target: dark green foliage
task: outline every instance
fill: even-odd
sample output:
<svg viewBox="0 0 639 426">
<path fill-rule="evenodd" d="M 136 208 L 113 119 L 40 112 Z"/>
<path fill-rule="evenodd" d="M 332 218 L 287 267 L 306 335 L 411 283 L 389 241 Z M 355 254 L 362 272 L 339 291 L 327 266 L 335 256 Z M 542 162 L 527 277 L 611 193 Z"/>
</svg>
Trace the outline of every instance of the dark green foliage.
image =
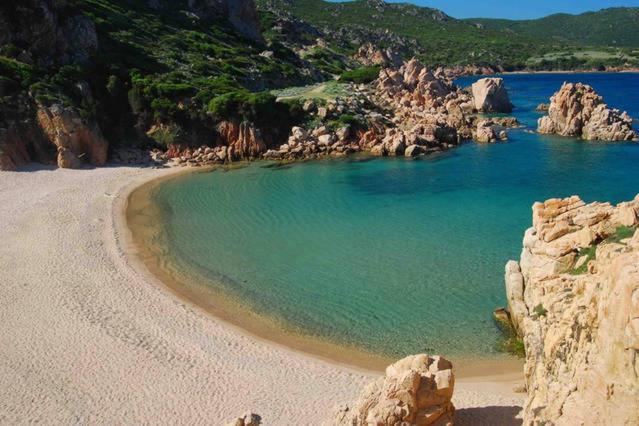
<svg viewBox="0 0 639 426">
<path fill-rule="evenodd" d="M 635 47 L 639 46 L 639 32 L 635 30 L 639 27 L 639 8 L 609 8 L 594 12 L 588 12 L 580 15 L 558 14 L 538 19 L 521 21 L 516 21 L 501 19 L 478 18 L 467 20 L 474 23 L 479 23 L 488 29 L 504 31 L 548 41 L 570 42 L 598 46 L 622 46 Z"/>
<path fill-rule="evenodd" d="M 367 83 L 371 82 L 378 78 L 380 70 L 380 66 L 374 66 L 370 67 L 364 67 L 349 71 L 344 72 L 340 77 L 340 81 L 349 82 L 353 82 L 358 84 Z"/>
<path fill-rule="evenodd" d="M 557 15 L 533 21 L 515 21 L 484 19 L 459 20 L 446 15 L 439 10 L 402 3 L 387 3 L 381 6 L 376 2 L 361 0 L 338 2 L 329 2 L 321 0 L 257 0 L 264 10 L 268 2 L 322 29 L 329 28 L 341 34 L 352 32 L 350 40 L 337 40 L 329 48 L 336 52 L 340 44 L 352 53 L 359 45 L 352 40 L 361 39 L 358 34 L 369 34 L 366 38 L 386 48 L 378 36 L 387 32 L 417 42 L 414 46 L 408 45 L 407 55 L 417 55 L 420 60 L 429 66 L 444 65 L 478 65 L 499 66 L 508 72 L 525 68 L 542 69 L 561 69 L 594 68 L 609 66 L 639 66 L 639 53 L 631 49 L 639 46 L 639 33 L 635 30 L 639 25 L 639 8 L 620 8 L 585 14 L 574 17 L 570 15 Z M 585 46 L 595 45 L 613 49 L 613 56 L 595 57 L 569 57 L 583 51 Z M 548 54 L 557 53 L 567 53 L 563 58 L 544 58 Z"/>
<path fill-rule="evenodd" d="M 538 304 L 534 309 L 534 312 L 537 316 L 538 317 L 546 316 L 548 311 L 544 308 L 542 304 Z"/>
</svg>

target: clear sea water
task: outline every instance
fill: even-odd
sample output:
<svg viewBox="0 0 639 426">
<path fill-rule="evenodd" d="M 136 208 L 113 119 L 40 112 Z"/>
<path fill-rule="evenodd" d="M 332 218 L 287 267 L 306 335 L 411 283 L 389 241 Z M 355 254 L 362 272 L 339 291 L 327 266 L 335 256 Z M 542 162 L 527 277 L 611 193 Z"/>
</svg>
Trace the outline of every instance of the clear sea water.
<svg viewBox="0 0 639 426">
<path fill-rule="evenodd" d="M 606 200 L 617 202 L 633 198 L 639 191 L 639 143 L 587 143 L 575 139 L 534 135 L 522 130 L 510 131 L 510 142 L 491 145 L 469 143 L 441 155 L 418 160 L 392 159 L 319 161 L 282 168 L 266 168 L 263 162 L 236 171 L 195 174 L 165 182 L 155 195 L 168 236 L 167 257 L 210 278 L 213 284 L 243 301 L 250 309 L 279 319 L 297 332 L 351 345 L 379 354 L 395 357 L 425 351 L 455 356 L 493 355 L 499 334 L 491 318 L 492 309 L 504 305 L 503 270 L 506 261 L 519 258 L 523 233 L 531 221 L 531 205 L 537 200 L 578 194 L 587 201 Z M 531 130 L 540 114 L 533 110 L 541 102 L 546 102 L 565 80 L 590 83 L 611 104 L 639 117 L 639 74 L 540 74 L 504 76 L 515 108 L 514 115 Z M 465 78 L 458 83 L 465 86 L 475 79 Z"/>
</svg>

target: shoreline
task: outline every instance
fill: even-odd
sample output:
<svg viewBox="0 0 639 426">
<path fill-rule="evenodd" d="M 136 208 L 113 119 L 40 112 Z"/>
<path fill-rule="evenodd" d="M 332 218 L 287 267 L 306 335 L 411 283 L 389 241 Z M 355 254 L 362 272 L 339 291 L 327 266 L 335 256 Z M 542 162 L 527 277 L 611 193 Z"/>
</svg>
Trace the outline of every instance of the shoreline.
<svg viewBox="0 0 639 426">
<path fill-rule="evenodd" d="M 216 167 L 194 169 L 183 168 L 128 186 L 120 195 L 123 201 L 114 212 L 119 228 L 123 230 L 125 253 L 136 265 L 136 269 L 150 280 L 156 280 L 176 296 L 237 331 L 265 343 L 289 350 L 345 368 L 368 373 L 380 373 L 397 359 L 367 352 L 358 348 L 287 330 L 287 326 L 272 318 L 262 316 L 243 305 L 241 301 L 228 297 L 206 285 L 204 276 L 201 281 L 193 275 L 186 276 L 174 270 L 148 243 L 152 239 L 157 239 L 159 232 L 156 223 L 152 195 L 154 190 L 166 180 L 179 178 L 191 173 L 209 173 Z M 476 380 L 515 383 L 523 380 L 523 360 L 506 354 L 482 357 L 452 357 L 442 354 L 454 363 L 456 377 L 460 380 Z"/>
<path fill-rule="evenodd" d="M 0 349 L 0 418 L 9 423 L 151 423 L 159 418 L 168 423 L 221 424 L 247 411 L 258 413 L 266 424 L 318 425 L 329 420 L 337 405 L 353 402 L 368 384 L 380 376 L 379 371 L 363 371 L 257 338 L 176 296 L 159 279 L 147 273 L 135 255 L 135 247 L 128 246 L 122 213 L 129 192 L 143 183 L 185 172 L 182 168 L 160 169 L 125 167 L 110 164 L 104 168 L 70 170 L 34 165 L 23 167 L 17 172 L 0 172 L 0 239 L 0 268 L 4 290 L 0 294 L 0 332 L 4 339 Z M 526 396 L 513 392 L 513 385 L 523 383 L 523 373 L 486 377 L 485 371 L 474 377 L 458 378 L 453 399 L 459 425 L 486 424 L 518 424 L 516 417 Z"/>
</svg>

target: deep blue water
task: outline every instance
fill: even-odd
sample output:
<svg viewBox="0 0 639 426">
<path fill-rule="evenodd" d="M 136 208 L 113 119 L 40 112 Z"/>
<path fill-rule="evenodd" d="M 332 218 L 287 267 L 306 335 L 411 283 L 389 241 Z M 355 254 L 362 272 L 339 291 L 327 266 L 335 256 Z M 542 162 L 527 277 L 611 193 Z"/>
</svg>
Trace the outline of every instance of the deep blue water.
<svg viewBox="0 0 639 426">
<path fill-rule="evenodd" d="M 446 153 L 420 160 L 396 159 L 321 161 L 275 169 L 259 164 L 239 170 L 191 175 L 165 183 L 155 195 L 168 231 L 168 258 L 208 277 L 212 285 L 243 300 L 254 311 L 283 320 L 287 327 L 302 333 L 355 345 L 374 352 L 395 357 L 425 350 L 455 356 L 493 354 L 498 333 L 491 319 L 492 309 L 504 304 L 503 269 L 507 260 L 518 258 L 524 231 L 531 223 L 531 206 L 535 201 L 578 194 L 587 201 L 606 200 L 616 202 L 633 198 L 639 191 L 639 143 L 590 143 L 573 139 L 529 134 L 523 129 L 510 132 L 510 142 L 490 145 L 467 144 Z M 547 100 L 566 80 L 591 83 L 610 103 L 639 118 L 639 75 L 635 74 L 505 75 L 517 117 L 532 130 L 539 115 L 533 108 Z M 474 79 L 466 78 L 461 83 L 467 85 Z"/>
</svg>

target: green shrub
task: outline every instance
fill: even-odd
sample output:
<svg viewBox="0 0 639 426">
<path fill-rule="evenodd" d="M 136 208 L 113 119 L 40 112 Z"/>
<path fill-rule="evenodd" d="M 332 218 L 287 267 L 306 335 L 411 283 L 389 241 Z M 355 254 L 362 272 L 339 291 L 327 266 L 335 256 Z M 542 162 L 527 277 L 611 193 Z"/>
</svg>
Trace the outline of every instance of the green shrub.
<svg viewBox="0 0 639 426">
<path fill-rule="evenodd" d="M 175 124 L 169 124 L 171 125 L 161 126 L 156 128 L 152 131 L 148 133 L 149 137 L 150 137 L 159 144 L 166 148 L 174 144 L 179 143 L 181 138 L 183 134 L 181 127 Z"/>
<path fill-rule="evenodd" d="M 375 66 L 371 67 L 366 67 L 360 68 L 353 70 L 344 72 L 340 77 L 340 81 L 353 82 L 358 84 L 369 83 L 373 81 L 378 78 L 380 70 L 380 66 Z"/>
<path fill-rule="evenodd" d="M 514 327 L 510 321 L 499 321 L 494 318 L 495 324 L 500 331 L 501 335 L 497 342 L 496 348 L 498 351 L 511 354 L 521 358 L 525 357 L 525 347 L 522 338 L 517 333 Z"/>
<path fill-rule="evenodd" d="M 534 309 L 534 313 L 539 317 L 546 316 L 548 311 L 544 308 L 542 304 L 540 302 Z"/>
</svg>

